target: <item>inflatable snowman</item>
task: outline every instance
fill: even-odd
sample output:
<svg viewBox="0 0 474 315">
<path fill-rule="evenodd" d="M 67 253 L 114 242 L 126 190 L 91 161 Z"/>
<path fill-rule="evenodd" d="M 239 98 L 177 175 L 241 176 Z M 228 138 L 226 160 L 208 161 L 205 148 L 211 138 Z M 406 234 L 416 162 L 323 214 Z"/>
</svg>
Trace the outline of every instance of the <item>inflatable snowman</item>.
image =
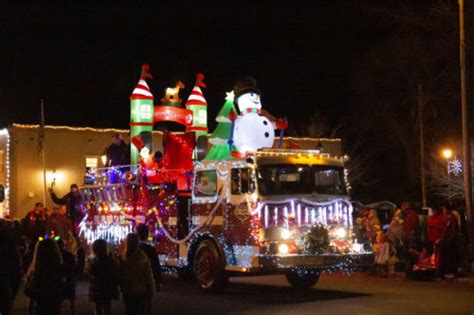
<svg viewBox="0 0 474 315">
<path fill-rule="evenodd" d="M 234 100 L 237 104 L 240 112 L 240 116 L 235 121 L 233 136 L 233 142 L 239 153 L 244 154 L 248 151 L 255 151 L 261 148 L 272 147 L 274 142 L 274 125 L 265 117 L 260 115 L 262 106 L 260 100 L 261 92 L 256 86 L 256 81 L 252 78 L 248 77 L 237 82 L 234 88 L 235 98 Z"/>
</svg>

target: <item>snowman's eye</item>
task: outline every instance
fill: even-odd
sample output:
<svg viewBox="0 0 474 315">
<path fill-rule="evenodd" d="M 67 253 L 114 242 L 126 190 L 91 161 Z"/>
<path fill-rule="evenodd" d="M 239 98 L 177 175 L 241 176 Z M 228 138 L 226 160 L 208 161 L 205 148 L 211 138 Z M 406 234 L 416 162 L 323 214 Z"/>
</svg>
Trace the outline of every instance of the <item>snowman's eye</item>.
<svg viewBox="0 0 474 315">
<path fill-rule="evenodd" d="M 263 122 L 264 125 L 268 125 L 268 123 L 265 119 Z"/>
<path fill-rule="evenodd" d="M 269 133 L 268 132 L 264 132 L 266 133 L 264 134 L 267 139 L 269 137 Z"/>
<path fill-rule="evenodd" d="M 250 93 L 250 96 L 253 97 L 254 95 L 254 93 Z"/>
</svg>

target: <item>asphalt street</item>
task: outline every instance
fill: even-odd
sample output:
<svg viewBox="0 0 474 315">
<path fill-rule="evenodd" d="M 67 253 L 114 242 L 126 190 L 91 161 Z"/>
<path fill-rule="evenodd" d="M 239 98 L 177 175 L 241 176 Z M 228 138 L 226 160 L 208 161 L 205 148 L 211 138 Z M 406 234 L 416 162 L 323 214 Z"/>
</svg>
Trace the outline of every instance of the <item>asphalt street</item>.
<svg viewBox="0 0 474 315">
<path fill-rule="evenodd" d="M 378 278 L 363 272 L 359 272 L 348 276 L 340 273 L 324 274 L 313 289 L 305 293 L 295 292 L 287 283 L 285 277 L 280 275 L 255 277 L 232 278 L 225 292 L 220 294 L 203 294 L 192 282 L 178 279 L 172 275 L 166 277 L 163 287 L 154 300 L 154 314 L 161 314 L 353 314 L 367 315 L 381 314 L 474 314 L 474 282 L 472 278 L 461 278 L 451 282 L 428 282 L 408 281 L 401 274 L 388 278 Z M 79 281 L 78 286 L 76 306 L 76 314 L 93 314 L 93 306 L 87 299 L 87 281 Z M 27 300 L 21 292 L 16 301 L 14 314 L 27 314 Z M 113 302 L 113 314 L 123 314 L 123 308 L 120 300 Z M 63 314 L 70 314 L 66 301 L 63 305 Z"/>
</svg>

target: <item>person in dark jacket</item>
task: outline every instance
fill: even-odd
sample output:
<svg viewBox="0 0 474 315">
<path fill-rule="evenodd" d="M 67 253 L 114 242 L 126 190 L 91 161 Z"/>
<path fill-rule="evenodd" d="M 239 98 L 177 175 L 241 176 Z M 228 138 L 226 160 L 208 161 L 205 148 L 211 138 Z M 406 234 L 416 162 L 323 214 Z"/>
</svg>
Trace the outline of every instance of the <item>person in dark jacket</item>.
<svg viewBox="0 0 474 315">
<path fill-rule="evenodd" d="M 121 181 L 121 175 L 130 168 L 122 166 L 130 164 L 130 146 L 126 144 L 121 135 L 115 134 L 112 138 L 112 144 L 107 147 L 105 155 L 106 155 L 106 160 L 105 167 L 112 168 L 116 168 L 119 172 L 114 169 L 110 169 L 108 172 L 109 178 L 110 183 L 117 183 Z"/>
<path fill-rule="evenodd" d="M 102 239 L 97 239 L 92 245 L 93 252 L 95 257 L 90 261 L 88 272 L 90 276 L 89 299 L 95 303 L 95 315 L 111 315 L 111 300 L 118 298 L 117 264 L 107 252 L 107 245 L 106 241 Z"/>
<path fill-rule="evenodd" d="M 78 234 L 79 224 L 82 220 L 83 216 L 81 209 L 81 204 L 82 200 L 78 185 L 76 184 L 70 184 L 70 192 L 61 198 L 58 198 L 54 191 L 52 187 L 49 189 L 52 199 L 56 204 L 61 205 L 66 205 L 66 214 L 67 218 L 72 224 L 72 235 L 77 242 L 79 239 Z M 78 257 L 78 263 L 77 268 L 81 274 L 84 267 L 84 249 L 79 245 L 76 253 Z M 77 243 L 80 244 L 80 242 Z"/>
<path fill-rule="evenodd" d="M 11 314 L 12 306 L 14 300 L 17 294 L 22 275 L 21 270 L 21 262 L 19 254 L 15 246 L 11 231 L 5 222 L 0 221 L 0 314 Z"/>
<path fill-rule="evenodd" d="M 148 257 L 140 248 L 138 235 L 134 233 L 128 233 L 126 240 L 126 251 L 120 258 L 119 268 L 120 280 L 120 287 L 123 297 L 124 306 L 126 315 L 139 314 L 148 314 L 148 305 L 150 305 L 155 290 L 154 285 L 153 272 Z"/>
<path fill-rule="evenodd" d="M 41 315 L 57 315 L 61 313 L 61 309 L 63 282 L 63 274 L 62 259 L 60 251 L 56 243 L 53 239 L 45 239 L 37 242 L 33 257 L 33 261 L 30 266 L 25 287 L 25 293 L 30 299 L 30 314 Z"/>
<path fill-rule="evenodd" d="M 82 219 L 81 202 L 81 196 L 79 190 L 78 184 L 70 184 L 70 192 L 61 198 L 58 198 L 54 191 L 52 187 L 49 190 L 53 202 L 59 205 L 66 205 L 66 215 L 71 221 L 73 225 L 73 233 L 77 240 L 77 232 L 76 230 L 78 226 Z"/>
<path fill-rule="evenodd" d="M 44 206 L 41 202 L 37 202 L 33 210 L 29 211 L 22 220 L 21 223 L 23 233 L 26 237 L 29 243 L 36 243 L 39 237 L 43 237 L 45 236 L 48 218 L 47 212 L 45 210 Z"/>
<path fill-rule="evenodd" d="M 406 201 L 401 204 L 400 208 L 402 212 L 403 216 L 403 226 L 404 234 L 403 238 L 404 243 L 408 245 L 408 246 L 413 245 L 417 245 L 420 241 L 420 224 L 418 214 L 415 209 L 412 203 Z"/>
<path fill-rule="evenodd" d="M 75 312 L 76 283 L 76 278 L 77 266 L 75 258 L 73 254 L 65 249 L 64 243 L 62 239 L 58 239 L 57 243 L 61 253 L 63 261 L 63 271 L 64 275 L 63 292 L 62 296 L 64 300 L 70 300 L 70 314 L 73 315 Z"/>
<path fill-rule="evenodd" d="M 147 256 L 150 262 L 152 269 L 155 282 L 155 287 L 157 291 L 161 288 L 162 280 L 161 266 L 157 252 L 154 246 L 148 243 L 147 242 L 149 235 L 149 230 L 147 225 L 143 224 L 139 224 L 136 229 L 138 235 L 140 240 L 140 248 Z"/>
<path fill-rule="evenodd" d="M 456 277 L 457 271 L 457 251 L 456 253 L 458 238 L 458 229 L 459 229 L 457 221 L 455 217 L 452 213 L 452 206 L 449 202 L 445 202 L 442 206 L 442 210 L 445 217 L 442 228 L 441 236 L 434 245 L 439 246 L 439 263 L 437 273 L 438 278 L 446 278 L 448 279 Z"/>
<path fill-rule="evenodd" d="M 106 161 L 105 166 L 108 167 L 118 166 L 122 166 L 130 164 L 130 147 L 126 144 L 121 135 L 115 134 L 112 138 L 112 144 L 109 145 L 106 150 Z"/>
</svg>

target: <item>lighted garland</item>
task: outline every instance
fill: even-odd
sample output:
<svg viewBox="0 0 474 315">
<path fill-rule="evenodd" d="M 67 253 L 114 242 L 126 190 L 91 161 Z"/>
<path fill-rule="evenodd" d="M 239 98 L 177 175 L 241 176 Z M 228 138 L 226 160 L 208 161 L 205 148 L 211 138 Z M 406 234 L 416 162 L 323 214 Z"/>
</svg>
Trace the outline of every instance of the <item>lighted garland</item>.
<svg viewBox="0 0 474 315">
<path fill-rule="evenodd" d="M 196 232 L 204 226 L 207 225 L 212 222 L 212 220 L 221 203 L 222 203 L 224 199 L 223 198 L 219 198 L 213 209 L 211 211 L 204 222 L 201 224 L 192 229 L 184 238 L 179 240 L 171 236 L 169 232 L 164 226 L 160 218 L 157 219 L 160 229 L 164 232 L 165 236 L 172 242 L 176 244 L 182 244 L 188 241 L 193 235 Z"/>
</svg>

